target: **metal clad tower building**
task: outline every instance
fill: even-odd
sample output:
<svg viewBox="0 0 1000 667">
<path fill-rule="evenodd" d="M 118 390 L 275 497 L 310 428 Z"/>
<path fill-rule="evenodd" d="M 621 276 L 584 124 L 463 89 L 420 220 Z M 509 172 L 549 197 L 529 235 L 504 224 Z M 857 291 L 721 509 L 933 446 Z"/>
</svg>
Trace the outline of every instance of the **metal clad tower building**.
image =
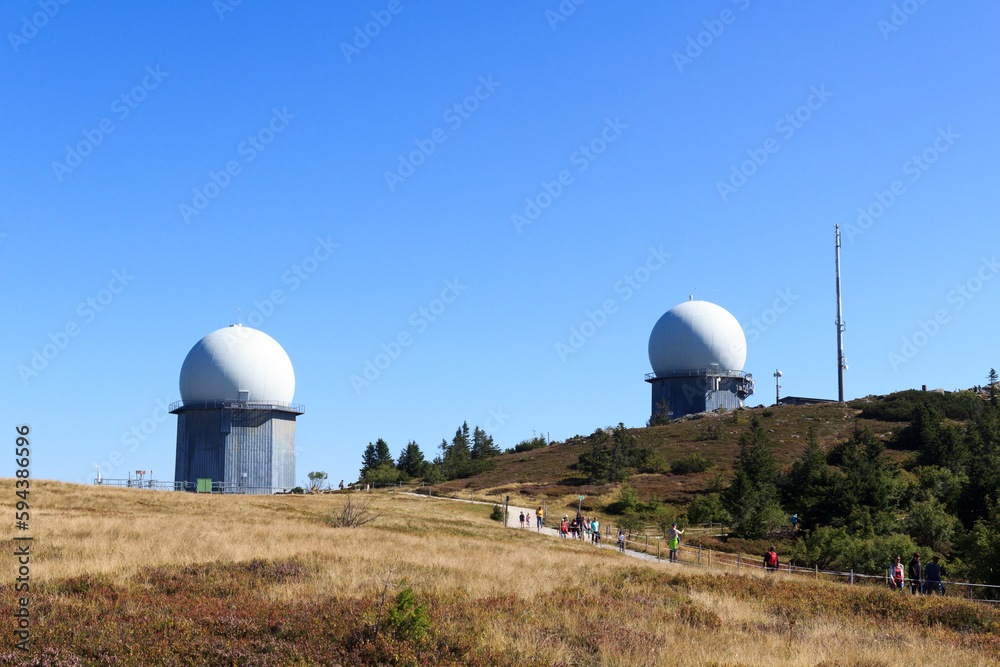
<svg viewBox="0 0 1000 667">
<path fill-rule="evenodd" d="M 193 347 L 185 359 L 180 374 L 181 401 L 171 405 L 171 413 L 178 415 L 175 480 L 189 482 L 191 488 L 236 493 L 270 493 L 293 488 L 295 484 L 295 420 L 303 411 L 301 406 L 292 403 L 295 381 L 290 359 L 281 346 L 266 333 L 240 325 L 231 325 L 208 334 Z"/>
<path fill-rule="evenodd" d="M 721 408 L 732 409 L 743 407 L 745 398 L 753 393 L 754 383 L 751 375 L 742 371 L 746 356 L 746 341 L 744 333 L 736 319 L 727 311 L 716 304 L 692 299 L 669 310 L 655 324 L 649 339 L 648 354 L 653 373 L 646 374 L 645 380 L 652 385 L 652 417 L 676 418 L 689 414 Z"/>
</svg>

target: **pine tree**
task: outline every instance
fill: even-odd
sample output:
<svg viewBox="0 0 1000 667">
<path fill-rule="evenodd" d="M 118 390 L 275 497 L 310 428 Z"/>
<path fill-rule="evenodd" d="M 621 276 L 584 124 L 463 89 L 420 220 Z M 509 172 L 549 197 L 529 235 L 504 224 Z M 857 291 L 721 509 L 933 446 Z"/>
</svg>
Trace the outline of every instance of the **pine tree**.
<svg viewBox="0 0 1000 667">
<path fill-rule="evenodd" d="M 471 454 L 472 460 L 479 460 L 493 457 L 500 454 L 500 449 L 494 443 L 492 437 L 483 430 L 476 426 L 473 432 Z"/>
<path fill-rule="evenodd" d="M 800 460 L 795 462 L 786 476 L 781 480 L 786 504 L 790 511 L 799 514 L 801 527 L 813 527 L 818 523 L 813 508 L 822 501 L 824 492 L 830 481 L 830 476 L 825 455 L 818 441 L 814 426 L 808 429 L 806 448 Z"/>
<path fill-rule="evenodd" d="M 396 468 L 412 477 L 421 476 L 428 464 L 425 459 L 419 447 L 415 441 L 410 441 L 407 445 L 401 452 L 397 460 Z"/>
<path fill-rule="evenodd" d="M 375 444 L 376 467 L 383 464 L 387 464 L 390 466 L 394 466 L 394 461 L 387 443 L 380 437 Z"/>
<path fill-rule="evenodd" d="M 753 416 L 749 431 L 741 436 L 739 443 L 739 456 L 735 466 L 736 473 L 723 495 L 724 504 L 732 516 L 734 531 L 739 535 L 752 538 L 763 538 L 782 518 L 775 481 L 776 477 L 776 465 L 770 451 L 770 445 L 759 417 Z"/>
<path fill-rule="evenodd" d="M 359 473 L 359 479 L 362 479 L 365 475 L 365 473 L 376 468 L 379 462 L 377 457 L 375 445 L 369 441 L 369 445 L 365 448 L 362 459 L 362 466 Z"/>
</svg>

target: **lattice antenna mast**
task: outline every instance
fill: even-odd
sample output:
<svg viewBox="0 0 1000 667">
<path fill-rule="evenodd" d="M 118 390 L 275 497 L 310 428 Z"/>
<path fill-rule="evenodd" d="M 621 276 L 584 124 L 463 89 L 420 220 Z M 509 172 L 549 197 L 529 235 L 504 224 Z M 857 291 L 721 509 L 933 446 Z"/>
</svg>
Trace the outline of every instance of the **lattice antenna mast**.
<svg viewBox="0 0 1000 667">
<path fill-rule="evenodd" d="M 844 372 L 847 368 L 844 352 L 843 341 L 843 334 L 845 327 L 842 317 L 841 282 L 840 273 L 840 259 L 841 237 L 839 229 L 839 225 L 835 225 L 835 258 L 836 280 L 836 304 L 837 318 L 836 322 L 837 336 L 838 380 L 838 400 L 844 403 Z"/>
</svg>

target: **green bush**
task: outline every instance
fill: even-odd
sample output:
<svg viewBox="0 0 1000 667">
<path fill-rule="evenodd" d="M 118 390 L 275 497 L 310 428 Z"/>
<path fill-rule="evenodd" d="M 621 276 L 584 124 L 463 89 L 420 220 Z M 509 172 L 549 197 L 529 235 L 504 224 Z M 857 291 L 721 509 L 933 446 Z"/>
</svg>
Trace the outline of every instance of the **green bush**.
<svg viewBox="0 0 1000 667">
<path fill-rule="evenodd" d="M 687 517 L 689 522 L 696 524 L 700 524 L 713 522 L 724 523 L 731 521 L 731 517 L 724 507 L 719 493 L 711 493 L 706 495 L 696 497 L 689 504 L 687 510 Z"/>
<path fill-rule="evenodd" d="M 714 464 L 711 460 L 696 453 L 677 459 L 671 463 L 670 470 L 672 474 L 679 475 L 698 473 L 704 472 L 711 468 Z"/>
<path fill-rule="evenodd" d="M 904 564 L 908 562 L 913 553 L 920 552 L 923 562 L 928 562 L 933 553 L 930 549 L 918 547 L 908 535 L 896 534 L 861 537 L 851 534 L 846 528 L 834 528 L 823 526 L 795 542 L 792 548 L 791 558 L 800 563 L 817 564 L 820 568 L 842 571 L 853 570 L 858 573 L 877 575 L 884 574 L 895 556 L 901 556 Z"/>
<path fill-rule="evenodd" d="M 503 510 L 498 505 L 494 504 L 490 517 L 491 519 L 499 522 L 503 522 L 504 518 Z"/>
<path fill-rule="evenodd" d="M 921 404 L 942 414 L 948 419 L 959 420 L 967 420 L 974 416 L 982 402 L 973 392 L 965 391 L 942 393 L 927 391 L 907 390 L 872 399 L 871 403 L 858 399 L 850 402 L 850 406 L 861 411 L 860 418 L 897 422 L 909 422 L 913 417 L 915 409 Z"/>
<path fill-rule="evenodd" d="M 385 624 L 386 630 L 400 640 L 409 640 L 420 641 L 427 637 L 431 627 L 431 623 L 426 604 L 417 603 L 415 593 L 408 587 L 398 593 L 393 608 L 389 610 Z"/>
<path fill-rule="evenodd" d="M 548 446 L 548 443 L 545 437 L 541 436 L 536 436 L 530 439 L 523 440 L 515 445 L 513 449 L 515 453 L 530 451 Z"/>
</svg>

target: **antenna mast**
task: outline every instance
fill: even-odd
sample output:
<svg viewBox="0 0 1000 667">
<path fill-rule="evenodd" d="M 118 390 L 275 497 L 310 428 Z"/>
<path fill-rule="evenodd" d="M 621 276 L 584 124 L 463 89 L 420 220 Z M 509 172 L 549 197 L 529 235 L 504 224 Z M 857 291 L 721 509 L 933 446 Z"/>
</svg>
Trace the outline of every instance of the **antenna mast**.
<svg viewBox="0 0 1000 667">
<path fill-rule="evenodd" d="M 838 400 L 844 403 L 844 381 L 843 372 L 846 367 L 843 344 L 843 338 L 844 324 L 842 318 L 841 285 L 840 274 L 840 256 L 841 238 L 839 229 L 839 225 L 835 224 L 835 255 L 836 277 L 836 302 L 837 318 L 836 322 L 837 332 L 838 364 Z"/>
</svg>

